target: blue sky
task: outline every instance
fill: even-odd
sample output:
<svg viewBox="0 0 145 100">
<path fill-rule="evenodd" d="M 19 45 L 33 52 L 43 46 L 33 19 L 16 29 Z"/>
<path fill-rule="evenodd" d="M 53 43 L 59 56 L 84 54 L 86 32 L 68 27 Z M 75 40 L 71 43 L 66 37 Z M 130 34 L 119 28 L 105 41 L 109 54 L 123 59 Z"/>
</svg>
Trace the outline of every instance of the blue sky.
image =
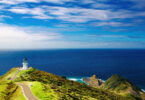
<svg viewBox="0 0 145 100">
<path fill-rule="evenodd" d="M 145 0 L 0 0 L 0 49 L 33 49 L 66 48 L 145 48 Z"/>
</svg>

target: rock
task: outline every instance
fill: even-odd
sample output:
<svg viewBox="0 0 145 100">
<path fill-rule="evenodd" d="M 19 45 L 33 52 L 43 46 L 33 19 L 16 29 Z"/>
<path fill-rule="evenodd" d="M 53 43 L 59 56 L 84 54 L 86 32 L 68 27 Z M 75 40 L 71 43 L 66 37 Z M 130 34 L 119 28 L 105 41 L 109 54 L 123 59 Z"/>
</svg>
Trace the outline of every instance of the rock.
<svg viewBox="0 0 145 100">
<path fill-rule="evenodd" d="M 100 80 L 96 77 L 96 75 L 91 76 L 93 77 L 88 78 L 84 78 L 83 81 L 87 83 L 89 86 L 94 87 L 98 87 L 104 82 Z"/>
</svg>

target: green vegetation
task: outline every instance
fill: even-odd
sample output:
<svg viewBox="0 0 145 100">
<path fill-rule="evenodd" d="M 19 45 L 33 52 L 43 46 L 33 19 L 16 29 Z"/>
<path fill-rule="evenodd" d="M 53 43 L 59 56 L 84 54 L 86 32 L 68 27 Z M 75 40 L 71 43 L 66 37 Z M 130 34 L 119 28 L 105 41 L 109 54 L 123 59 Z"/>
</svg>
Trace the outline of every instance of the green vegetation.
<svg viewBox="0 0 145 100">
<path fill-rule="evenodd" d="M 16 76 L 19 77 L 25 74 L 25 73 L 29 74 L 35 70 L 34 68 L 29 68 L 28 70 L 24 70 L 20 71 L 18 75 Z"/>
<path fill-rule="evenodd" d="M 27 83 L 30 87 L 33 94 L 39 98 L 41 100 L 58 100 L 57 94 L 56 96 L 55 93 L 49 86 L 50 85 L 46 85 L 42 83 L 38 82 L 27 82 Z"/>
<path fill-rule="evenodd" d="M 12 99 L 14 97 L 15 98 L 15 100 L 20 100 L 20 99 L 17 99 L 17 98 L 20 98 L 20 96 L 22 97 L 21 95 L 22 95 L 18 90 L 19 87 L 15 84 L 13 82 L 8 82 L 8 81 L 1 81 L 2 83 L 0 84 L 0 87 L 1 89 L 0 89 L 0 98 L 1 98 L 1 100 L 14 100 L 14 99 Z M 19 96 L 15 96 L 15 95 L 19 95 Z M 25 99 L 21 99 L 21 100 L 25 100 Z M 20 95 L 19 94 L 20 93 Z M 16 94 L 17 93 L 17 94 Z M 14 96 L 15 96 L 15 97 Z"/>
<path fill-rule="evenodd" d="M 123 78 L 117 75 L 114 75 L 105 82 L 102 86 L 102 88 L 92 87 L 89 86 L 83 83 L 68 80 L 64 77 L 60 77 L 56 75 L 42 71 L 32 68 L 29 69 L 24 71 L 20 71 L 13 82 L 11 82 L 10 78 L 12 78 L 12 77 L 18 70 L 17 68 L 13 68 L 7 73 L 1 77 L 0 78 L 0 96 L 1 100 L 25 100 L 24 96 L 23 96 L 21 88 L 16 84 L 19 83 L 23 83 L 30 86 L 30 88 L 33 94 L 39 98 L 41 100 L 141 100 L 141 98 L 139 98 L 140 95 L 129 94 L 128 91 L 132 90 L 136 92 L 134 93 L 140 94 L 140 89 L 135 86 L 126 79 Z M 121 94 L 124 93 L 124 95 Z"/>
<path fill-rule="evenodd" d="M 12 69 L 2 76 L 0 78 L 1 81 L 5 81 L 10 80 L 13 76 L 18 70 L 17 68 L 12 68 Z"/>
<path fill-rule="evenodd" d="M 22 92 L 22 90 L 20 86 L 18 86 L 18 87 L 15 92 L 14 92 L 10 98 L 10 100 L 26 100 Z"/>
<path fill-rule="evenodd" d="M 48 92 L 47 97 L 48 95 L 48 100 L 52 97 L 56 98 L 59 97 L 59 100 L 75 100 L 73 99 L 80 100 L 91 100 L 95 99 L 112 100 L 125 100 L 124 97 L 123 97 L 112 92 L 111 92 L 97 88 L 89 87 L 88 85 L 81 83 L 68 80 L 64 78 L 62 78 L 53 74 L 42 71 L 33 68 L 21 73 L 24 73 L 22 74 L 20 73 L 16 79 L 17 82 L 25 81 L 32 82 L 36 82 L 36 81 L 41 83 L 41 85 L 38 83 L 34 85 L 35 86 L 39 85 L 40 92 L 42 92 L 36 97 L 40 98 L 44 96 L 43 92 L 47 93 L 45 90 L 46 90 L 50 91 Z M 33 86 L 31 88 L 34 94 L 38 93 L 37 90 L 33 89 Z M 43 85 L 43 90 L 42 87 L 42 83 Z M 41 99 L 44 100 L 46 99 Z"/>
<path fill-rule="evenodd" d="M 0 96 L 1 100 L 4 100 L 4 98 L 6 95 L 6 90 L 8 86 L 8 84 L 7 83 L 3 81 L 2 83 L 0 80 Z"/>
<path fill-rule="evenodd" d="M 22 93 L 22 92 L 21 88 L 17 85 L 16 86 L 15 82 L 12 82 L 11 79 L 18 70 L 17 68 L 12 68 L 11 70 L 4 75 L 0 77 L 0 100 L 26 100 Z"/>
<path fill-rule="evenodd" d="M 114 92 L 114 90 L 118 92 L 122 92 L 123 90 L 123 92 L 129 88 L 130 86 L 133 90 L 138 91 L 142 91 L 134 85 L 128 80 L 116 74 L 114 75 L 113 75 L 105 82 L 103 87 L 107 89 L 113 90 Z"/>
<path fill-rule="evenodd" d="M 138 99 L 142 99 L 140 97 L 141 95 L 139 94 L 143 92 L 139 89 L 139 88 L 134 85 L 128 80 L 116 74 L 114 75 L 112 75 L 101 87 L 108 90 L 115 91 L 116 93 L 120 93 L 120 94 L 128 96 L 126 97 L 128 98 L 132 98 L 132 100 L 136 99 L 140 100 Z"/>
</svg>

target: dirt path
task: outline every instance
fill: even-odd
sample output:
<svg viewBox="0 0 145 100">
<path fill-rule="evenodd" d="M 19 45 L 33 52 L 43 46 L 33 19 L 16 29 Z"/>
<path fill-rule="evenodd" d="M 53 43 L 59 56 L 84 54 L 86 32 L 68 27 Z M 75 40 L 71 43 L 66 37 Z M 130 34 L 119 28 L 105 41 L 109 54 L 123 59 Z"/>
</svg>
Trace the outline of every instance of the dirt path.
<svg viewBox="0 0 145 100">
<path fill-rule="evenodd" d="M 18 70 L 13 76 L 11 79 L 12 82 L 20 71 L 19 68 Z"/>
<path fill-rule="evenodd" d="M 26 85 L 22 83 L 18 83 L 18 85 L 20 85 L 23 91 L 24 96 L 28 99 L 26 100 L 40 100 L 36 98 L 32 93 L 29 87 Z"/>
<path fill-rule="evenodd" d="M 36 98 L 32 93 L 29 87 L 26 85 L 22 83 L 18 83 L 19 87 L 20 85 L 23 91 L 23 94 L 27 100 L 40 100 Z M 11 79 L 11 81 L 14 81 L 15 78 L 21 70 L 19 68 L 18 70 L 13 76 Z"/>
</svg>

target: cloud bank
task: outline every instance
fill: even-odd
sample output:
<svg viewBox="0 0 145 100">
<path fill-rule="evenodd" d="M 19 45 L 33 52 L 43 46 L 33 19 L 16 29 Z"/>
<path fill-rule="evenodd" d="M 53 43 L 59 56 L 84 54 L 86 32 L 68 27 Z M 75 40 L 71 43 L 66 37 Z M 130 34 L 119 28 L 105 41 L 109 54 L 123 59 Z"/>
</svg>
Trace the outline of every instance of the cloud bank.
<svg viewBox="0 0 145 100">
<path fill-rule="evenodd" d="M 144 0 L 85 0 L 0 0 L 0 42 L 1 48 L 129 48 L 127 47 L 134 48 L 139 48 L 144 47 L 145 36 L 144 32 L 145 12 Z M 90 35 L 94 33 L 96 35 Z"/>
</svg>

